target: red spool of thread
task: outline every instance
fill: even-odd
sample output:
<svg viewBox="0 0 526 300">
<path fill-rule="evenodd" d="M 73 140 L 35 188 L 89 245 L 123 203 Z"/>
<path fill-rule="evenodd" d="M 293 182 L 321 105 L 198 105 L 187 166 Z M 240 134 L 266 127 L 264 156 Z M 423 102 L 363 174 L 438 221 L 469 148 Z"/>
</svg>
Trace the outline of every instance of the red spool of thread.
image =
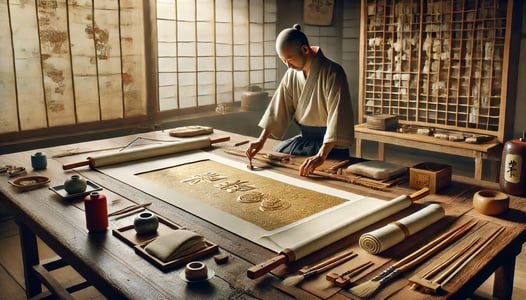
<svg viewBox="0 0 526 300">
<path fill-rule="evenodd" d="M 99 232 L 104 231 L 108 228 L 108 224 L 107 201 L 106 196 L 97 192 L 92 192 L 84 198 L 85 209 L 86 219 L 86 223 L 87 229 L 91 232 Z"/>
</svg>

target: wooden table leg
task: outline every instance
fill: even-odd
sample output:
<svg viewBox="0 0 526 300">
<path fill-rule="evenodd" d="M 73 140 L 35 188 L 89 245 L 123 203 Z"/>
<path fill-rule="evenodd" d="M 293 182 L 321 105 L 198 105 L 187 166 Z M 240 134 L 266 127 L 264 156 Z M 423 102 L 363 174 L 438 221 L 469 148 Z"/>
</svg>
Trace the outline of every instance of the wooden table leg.
<svg viewBox="0 0 526 300">
<path fill-rule="evenodd" d="M 356 151 L 355 156 L 358 158 L 362 158 L 362 139 L 358 138 L 356 138 Z"/>
<path fill-rule="evenodd" d="M 36 237 L 34 233 L 21 222 L 16 222 L 18 223 L 21 246 L 24 274 L 26 290 L 26 294 L 27 298 L 30 298 L 41 293 L 42 291 L 41 283 L 34 271 L 33 266 L 39 264 L 39 260 L 38 247 Z"/>
<path fill-rule="evenodd" d="M 475 165 L 474 178 L 478 180 L 482 180 L 483 172 L 483 165 L 482 152 L 475 152 Z"/>
<path fill-rule="evenodd" d="M 380 142 L 378 142 L 378 160 L 382 160 L 382 162 L 385 158 L 385 144 Z"/>
<path fill-rule="evenodd" d="M 502 265 L 495 271 L 495 274 L 493 288 L 493 296 L 497 299 L 505 300 L 508 299 L 512 299 L 513 288 L 514 282 L 514 277 L 516 257 L 510 254 L 510 257 L 504 261 Z"/>
</svg>

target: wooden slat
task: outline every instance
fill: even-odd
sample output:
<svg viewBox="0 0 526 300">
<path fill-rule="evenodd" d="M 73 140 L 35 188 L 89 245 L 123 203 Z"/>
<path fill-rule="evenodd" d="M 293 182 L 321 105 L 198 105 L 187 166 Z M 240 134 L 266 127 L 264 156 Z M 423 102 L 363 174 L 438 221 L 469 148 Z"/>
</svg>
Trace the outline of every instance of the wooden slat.
<svg viewBox="0 0 526 300">
<path fill-rule="evenodd" d="M 98 121 L 101 119 L 100 114 L 96 58 L 94 36 L 92 32 L 93 24 L 92 0 L 77 0 L 74 5 L 69 4 L 69 24 L 72 62 L 71 65 L 74 81 L 74 91 L 76 103 L 76 116 L 79 123 L 94 121 Z"/>
<path fill-rule="evenodd" d="M 40 38 L 40 48 L 42 63 L 42 70 L 47 113 L 49 126 L 55 126 L 71 124 L 75 124 L 74 101 L 74 96 L 72 86 L 71 66 L 66 2 L 60 1 L 37 1 L 38 5 L 37 9 Z"/>
<path fill-rule="evenodd" d="M 17 104 L 16 85 L 14 69 L 12 41 L 10 20 L 9 17 L 9 8 L 6 0 L 0 0 L 0 43 L 3 47 L 0 47 L 0 99 L 2 99 L 2 118 L 0 118 L 0 133 L 9 132 L 14 132 L 19 131 L 17 113 Z"/>
<path fill-rule="evenodd" d="M 40 51 L 38 28 L 35 1 L 26 1 L 17 0 L 8 2 L 11 16 L 14 54 L 18 99 L 18 114 L 21 130 L 29 130 L 33 129 L 44 128 L 48 125 L 46 113 L 45 100 L 43 85 Z"/>
</svg>

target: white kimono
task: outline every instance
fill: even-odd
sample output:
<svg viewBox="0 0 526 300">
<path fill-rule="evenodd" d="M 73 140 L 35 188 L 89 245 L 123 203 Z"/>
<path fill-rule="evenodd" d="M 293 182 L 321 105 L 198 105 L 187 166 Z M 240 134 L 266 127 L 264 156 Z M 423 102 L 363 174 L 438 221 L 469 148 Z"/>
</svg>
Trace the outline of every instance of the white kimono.
<svg viewBox="0 0 526 300">
<path fill-rule="evenodd" d="M 289 68 L 285 74 L 262 118 L 259 123 L 260 127 L 266 129 L 275 137 L 282 138 L 289 126 L 293 118 L 300 126 L 327 127 L 323 139 L 323 143 L 335 142 L 338 148 L 350 148 L 354 138 L 354 127 L 353 114 L 348 83 L 344 70 L 340 65 L 325 57 L 320 48 L 312 48 L 317 52 L 313 60 L 309 74 L 306 79 L 302 71 Z"/>
</svg>

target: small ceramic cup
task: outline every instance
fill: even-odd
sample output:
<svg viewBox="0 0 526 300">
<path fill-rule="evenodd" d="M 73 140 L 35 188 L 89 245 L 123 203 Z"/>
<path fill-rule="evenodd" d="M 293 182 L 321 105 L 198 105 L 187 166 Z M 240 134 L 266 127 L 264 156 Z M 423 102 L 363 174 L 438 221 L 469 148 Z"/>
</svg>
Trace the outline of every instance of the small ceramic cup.
<svg viewBox="0 0 526 300">
<path fill-rule="evenodd" d="M 208 270 L 207 265 L 203 263 L 198 261 L 192 261 L 187 264 L 184 271 L 187 280 L 190 281 L 199 281 L 204 280 L 208 278 Z"/>
<path fill-rule="evenodd" d="M 134 228 L 139 235 L 147 235 L 152 234 L 156 232 L 159 226 L 159 222 L 158 217 L 154 214 L 150 212 L 142 212 L 138 214 L 137 215 L 134 220 Z"/>
</svg>

